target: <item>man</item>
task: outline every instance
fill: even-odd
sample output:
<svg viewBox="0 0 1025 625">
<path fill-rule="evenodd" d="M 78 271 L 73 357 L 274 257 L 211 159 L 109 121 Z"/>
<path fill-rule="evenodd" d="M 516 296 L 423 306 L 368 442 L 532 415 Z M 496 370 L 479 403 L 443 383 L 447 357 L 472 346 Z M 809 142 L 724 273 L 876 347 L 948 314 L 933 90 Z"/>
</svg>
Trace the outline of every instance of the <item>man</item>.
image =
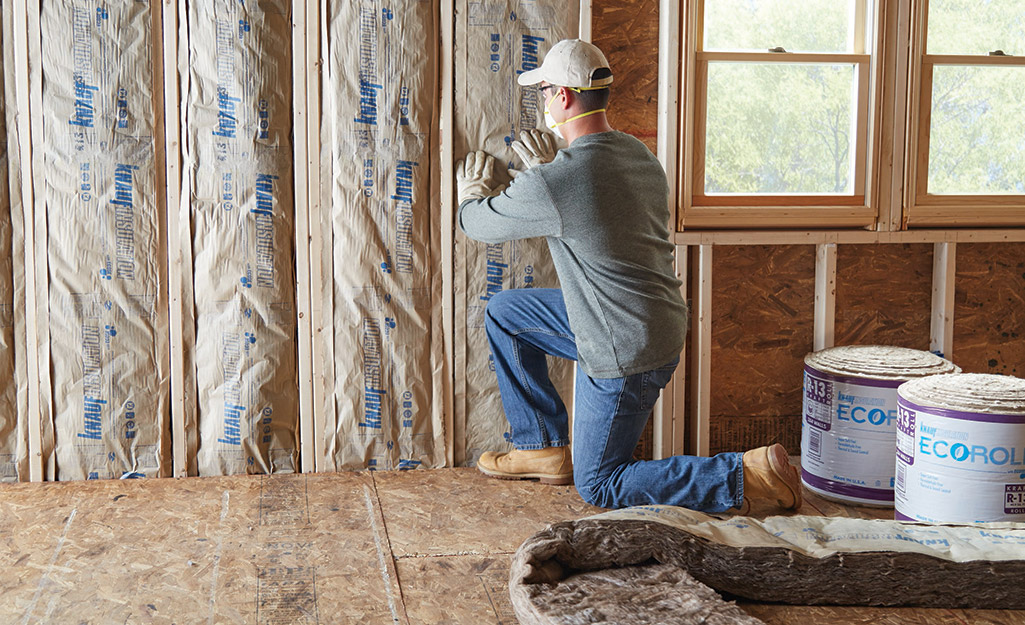
<svg viewBox="0 0 1025 625">
<path fill-rule="evenodd" d="M 601 50 L 581 40 L 564 40 L 552 47 L 539 68 L 520 74 L 519 85 L 537 85 L 548 126 L 570 145 L 557 153 L 551 136 L 534 129 L 512 145 L 527 167 L 506 189 L 499 189 L 494 175 L 495 159 L 483 152 L 472 152 L 457 167 L 459 226 L 470 238 L 489 243 L 545 236 L 563 288 L 506 290 L 492 297 L 485 311 L 485 324 L 514 450 L 506 453 L 485 452 L 478 461 L 478 469 L 493 478 L 534 479 L 553 484 L 573 484 L 590 504 L 610 508 L 649 504 L 678 505 L 712 512 L 755 507 L 799 508 L 800 482 L 781 445 L 705 458 L 680 456 L 654 461 L 634 461 L 631 456 L 657 397 L 676 369 L 686 334 L 687 310 L 675 272 L 668 228 L 668 186 L 662 166 L 639 140 L 611 129 L 605 114 L 613 76 Z M 567 410 L 548 377 L 546 354 L 578 361 L 571 457 Z"/>
</svg>

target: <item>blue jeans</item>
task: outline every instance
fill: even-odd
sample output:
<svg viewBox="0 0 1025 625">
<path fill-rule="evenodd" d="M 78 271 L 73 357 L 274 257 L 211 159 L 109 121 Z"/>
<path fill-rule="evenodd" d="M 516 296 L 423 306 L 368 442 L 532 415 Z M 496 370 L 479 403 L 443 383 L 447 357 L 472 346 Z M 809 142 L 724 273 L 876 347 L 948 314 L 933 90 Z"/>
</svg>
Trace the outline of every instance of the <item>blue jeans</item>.
<svg viewBox="0 0 1025 625">
<path fill-rule="evenodd" d="M 742 504 L 743 477 L 741 453 L 725 453 L 710 457 L 675 456 L 655 461 L 634 461 L 632 456 L 654 404 L 675 370 L 679 359 L 656 369 L 620 378 L 591 378 L 577 365 L 576 400 L 572 450 L 575 486 L 585 501 L 599 507 L 614 508 L 652 504 L 675 505 L 708 512 L 720 512 Z M 569 445 L 568 411 L 549 378 L 546 354 L 577 361 L 575 337 L 570 328 L 561 289 L 534 289 L 505 290 L 492 297 L 485 311 L 485 327 L 492 352 L 505 415 L 511 427 L 512 444 L 518 449 L 531 450 Z"/>
</svg>

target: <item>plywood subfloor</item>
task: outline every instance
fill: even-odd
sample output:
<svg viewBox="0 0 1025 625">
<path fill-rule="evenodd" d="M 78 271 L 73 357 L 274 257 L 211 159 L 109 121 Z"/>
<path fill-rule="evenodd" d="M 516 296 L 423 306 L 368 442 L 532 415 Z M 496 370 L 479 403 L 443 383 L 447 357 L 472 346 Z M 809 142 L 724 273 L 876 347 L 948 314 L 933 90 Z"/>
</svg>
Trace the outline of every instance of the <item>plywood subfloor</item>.
<svg viewBox="0 0 1025 625">
<path fill-rule="evenodd" d="M 351 623 L 512 625 L 516 622 L 507 595 L 508 558 L 525 538 L 552 522 L 586 516 L 600 511 L 584 503 L 572 488 L 486 479 L 471 468 L 393 473 L 355 473 L 2 485 L 0 494 L 0 623 L 178 623 Z M 744 609 L 770 623 L 897 623 L 969 625 L 1025 623 L 1023 612 L 822 608 L 743 604 Z M 809 495 L 803 514 L 885 516 L 886 511 L 848 508 Z"/>
</svg>

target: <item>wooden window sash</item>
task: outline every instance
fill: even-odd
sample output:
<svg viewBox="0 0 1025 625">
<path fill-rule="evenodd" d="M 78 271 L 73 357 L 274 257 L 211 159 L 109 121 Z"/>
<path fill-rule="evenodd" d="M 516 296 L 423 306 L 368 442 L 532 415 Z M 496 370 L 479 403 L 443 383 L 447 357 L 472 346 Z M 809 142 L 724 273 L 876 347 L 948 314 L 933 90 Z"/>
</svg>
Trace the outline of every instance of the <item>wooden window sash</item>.
<svg viewBox="0 0 1025 625">
<path fill-rule="evenodd" d="M 927 54 L 928 0 L 921 0 L 912 25 L 913 64 L 908 127 L 915 130 L 909 132 L 904 223 L 905 227 L 949 227 L 982 226 L 1016 227 L 1025 226 L 1025 194 L 928 194 L 928 182 L 933 70 L 939 66 L 1025 67 L 1025 56 L 960 55 L 948 54 L 937 55 Z"/>
<path fill-rule="evenodd" d="M 855 14 L 852 26 L 855 53 L 706 52 L 702 50 L 704 0 L 694 0 L 687 5 L 693 26 L 684 36 L 691 42 L 681 52 L 684 57 L 682 65 L 690 69 L 686 83 L 685 111 L 693 111 L 686 124 L 680 124 L 681 143 L 691 158 L 691 167 L 680 167 L 678 228 L 732 228 L 871 227 L 876 221 L 876 210 L 866 203 L 866 181 L 870 139 L 869 135 L 871 99 L 872 55 L 865 52 L 867 0 L 859 0 L 852 6 Z M 710 62 L 805 64 L 850 64 L 855 66 L 858 101 L 856 113 L 853 162 L 853 192 L 849 194 L 776 194 L 739 195 L 723 194 L 705 195 L 704 190 L 708 66 Z"/>
</svg>

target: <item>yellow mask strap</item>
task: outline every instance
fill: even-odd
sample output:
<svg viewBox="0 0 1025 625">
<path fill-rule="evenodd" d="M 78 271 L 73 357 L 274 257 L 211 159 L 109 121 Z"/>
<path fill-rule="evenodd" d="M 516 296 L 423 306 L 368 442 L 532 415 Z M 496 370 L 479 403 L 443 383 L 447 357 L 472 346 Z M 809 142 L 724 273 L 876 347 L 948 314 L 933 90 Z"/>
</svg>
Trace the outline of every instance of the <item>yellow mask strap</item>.
<svg viewBox="0 0 1025 625">
<path fill-rule="evenodd" d="M 568 119 L 562 122 L 558 122 L 553 126 L 558 127 L 575 120 L 584 117 L 599 113 L 606 112 L 607 109 L 603 108 L 602 109 L 592 110 Z"/>
</svg>

